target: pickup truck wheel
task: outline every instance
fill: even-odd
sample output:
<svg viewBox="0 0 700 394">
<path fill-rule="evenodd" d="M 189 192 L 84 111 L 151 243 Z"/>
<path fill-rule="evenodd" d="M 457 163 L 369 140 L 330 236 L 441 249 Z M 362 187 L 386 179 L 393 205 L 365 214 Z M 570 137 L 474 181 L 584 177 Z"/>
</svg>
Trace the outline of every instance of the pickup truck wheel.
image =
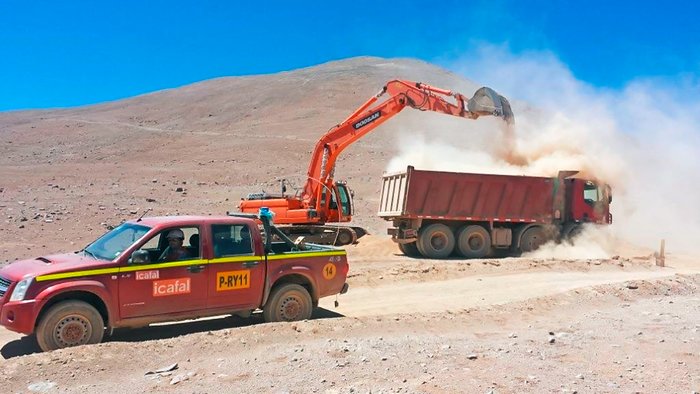
<svg viewBox="0 0 700 394">
<path fill-rule="evenodd" d="M 398 244 L 398 246 L 401 252 L 405 255 L 409 257 L 420 257 L 421 255 L 420 251 L 418 249 L 416 242 L 412 242 L 410 243 Z"/>
<path fill-rule="evenodd" d="M 436 223 L 428 226 L 420 230 L 417 243 L 418 249 L 424 257 L 439 259 L 448 257 L 453 252 L 455 245 L 455 238 L 451 229 L 447 225 Z"/>
<path fill-rule="evenodd" d="M 522 252 L 530 252 L 535 250 L 547 241 L 544 231 L 541 227 L 537 226 L 527 229 L 522 235 L 520 241 L 520 248 Z"/>
<path fill-rule="evenodd" d="M 101 342 L 104 334 L 104 321 L 99 312 L 91 305 L 82 301 L 72 300 L 74 301 L 64 301 L 52 306 L 41 319 L 36 329 L 36 338 L 40 348 L 44 351 L 49 351 L 69 347 L 90 344 L 95 344 Z"/>
<path fill-rule="evenodd" d="M 483 258 L 488 256 L 492 253 L 491 238 L 487 230 L 483 227 L 479 225 L 467 225 L 458 230 L 457 234 L 457 249 L 461 255 L 467 258 Z"/>
<path fill-rule="evenodd" d="M 263 317 L 266 322 L 295 321 L 310 319 L 313 309 L 311 297 L 306 289 L 300 285 L 296 284 L 284 284 L 274 289 L 268 301 L 263 309 Z"/>
</svg>

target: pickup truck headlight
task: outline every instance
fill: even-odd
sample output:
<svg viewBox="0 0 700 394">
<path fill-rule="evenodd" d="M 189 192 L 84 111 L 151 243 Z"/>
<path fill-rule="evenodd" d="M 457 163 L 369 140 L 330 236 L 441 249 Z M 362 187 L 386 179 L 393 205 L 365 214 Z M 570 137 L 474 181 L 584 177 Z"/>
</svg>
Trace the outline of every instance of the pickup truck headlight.
<svg viewBox="0 0 700 394">
<path fill-rule="evenodd" d="M 24 300 L 26 292 L 30 285 L 33 278 L 26 278 L 17 283 L 10 297 L 10 301 L 20 301 Z"/>
</svg>

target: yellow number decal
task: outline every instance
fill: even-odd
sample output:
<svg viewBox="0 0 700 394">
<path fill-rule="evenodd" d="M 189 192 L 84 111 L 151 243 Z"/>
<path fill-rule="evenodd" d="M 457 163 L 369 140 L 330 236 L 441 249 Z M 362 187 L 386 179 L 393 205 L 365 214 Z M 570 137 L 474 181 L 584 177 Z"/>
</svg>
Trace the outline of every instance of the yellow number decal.
<svg viewBox="0 0 700 394">
<path fill-rule="evenodd" d="M 325 279 L 330 280 L 334 278 L 336 274 L 336 266 L 332 263 L 327 263 L 323 268 L 323 275 Z"/>
</svg>

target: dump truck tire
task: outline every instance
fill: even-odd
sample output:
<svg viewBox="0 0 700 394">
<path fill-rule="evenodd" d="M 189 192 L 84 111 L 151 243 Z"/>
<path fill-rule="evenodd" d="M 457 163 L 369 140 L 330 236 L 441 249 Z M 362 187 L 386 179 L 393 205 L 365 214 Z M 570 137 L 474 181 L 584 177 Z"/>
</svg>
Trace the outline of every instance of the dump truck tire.
<svg viewBox="0 0 700 394">
<path fill-rule="evenodd" d="M 313 310 L 313 304 L 312 299 L 308 292 L 302 285 L 287 283 L 274 288 L 263 310 L 263 317 L 266 322 L 294 321 L 305 320 L 311 317 Z"/>
<path fill-rule="evenodd" d="M 70 300 L 57 303 L 51 307 L 42 317 L 36 329 L 36 338 L 40 348 L 44 351 L 49 351 L 63 348 L 88 344 L 95 344 L 101 342 L 104 334 L 104 320 L 98 311 L 91 305 L 85 302 L 76 300 Z"/>
<path fill-rule="evenodd" d="M 576 237 L 580 235 L 583 230 L 583 226 L 579 224 L 570 224 L 566 226 L 565 226 L 563 230 L 562 231 L 562 237 L 560 237 L 564 240 L 571 241 Z"/>
<path fill-rule="evenodd" d="M 412 242 L 410 243 L 398 244 L 398 246 L 401 252 L 405 255 L 409 257 L 419 257 L 422 255 L 421 254 L 417 247 L 416 242 Z"/>
<path fill-rule="evenodd" d="M 520 244 L 520 249 L 523 253 L 534 251 L 547 241 L 544 230 L 540 226 L 536 226 L 528 229 L 521 235 Z"/>
<path fill-rule="evenodd" d="M 416 243 L 418 249 L 424 257 L 438 259 L 446 258 L 453 252 L 455 245 L 455 238 L 451 229 L 447 226 L 443 224 L 435 223 L 424 228 L 419 231 L 418 241 Z"/>
<path fill-rule="evenodd" d="M 457 233 L 457 249 L 462 256 L 468 258 L 483 258 L 489 256 L 492 251 L 491 238 L 489 232 L 483 227 L 479 225 L 466 225 L 459 229 Z"/>
</svg>

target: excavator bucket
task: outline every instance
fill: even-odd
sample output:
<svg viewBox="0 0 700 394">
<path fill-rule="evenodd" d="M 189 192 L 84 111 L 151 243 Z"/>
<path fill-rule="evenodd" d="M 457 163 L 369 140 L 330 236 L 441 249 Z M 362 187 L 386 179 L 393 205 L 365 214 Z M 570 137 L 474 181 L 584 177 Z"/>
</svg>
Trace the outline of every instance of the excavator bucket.
<svg viewBox="0 0 700 394">
<path fill-rule="evenodd" d="M 493 115 L 504 119 L 509 124 L 514 124 L 514 116 L 509 103 L 507 99 L 496 92 L 492 89 L 487 87 L 482 87 L 477 90 L 472 98 L 468 100 L 467 109 L 471 112 L 480 115 Z"/>
</svg>

